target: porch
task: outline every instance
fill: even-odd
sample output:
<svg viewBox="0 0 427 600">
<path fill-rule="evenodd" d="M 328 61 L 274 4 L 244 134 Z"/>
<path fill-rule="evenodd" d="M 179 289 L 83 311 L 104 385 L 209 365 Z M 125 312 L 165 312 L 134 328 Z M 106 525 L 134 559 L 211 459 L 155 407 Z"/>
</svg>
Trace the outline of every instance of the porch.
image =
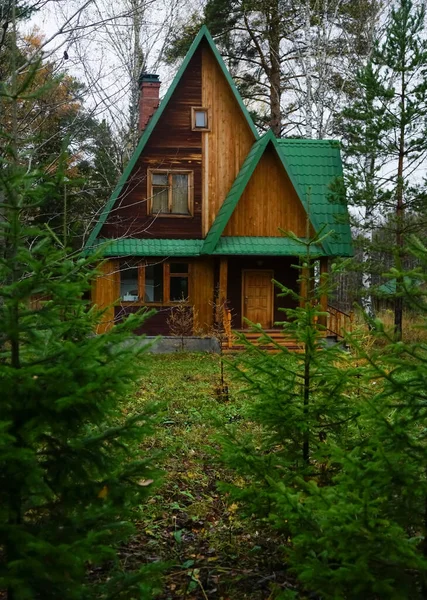
<svg viewBox="0 0 427 600">
<path fill-rule="evenodd" d="M 273 279 L 302 297 L 306 296 L 306 290 L 302 289 L 304 283 L 299 282 L 300 271 L 297 267 L 299 261 L 298 257 L 221 257 L 216 287 L 217 293 L 215 304 L 216 310 L 215 318 L 217 325 L 223 332 L 221 341 L 223 350 L 236 351 L 245 348 L 239 335 L 244 335 L 246 339 L 264 348 L 271 350 L 286 346 L 289 350 L 297 351 L 301 348 L 296 341 L 275 324 L 286 319 L 286 309 L 297 307 L 297 300 L 291 295 L 280 295 L 280 286 L 275 286 Z M 353 314 L 344 312 L 329 304 L 327 296 L 321 296 L 320 301 L 321 309 L 327 316 L 318 324 L 322 326 L 322 335 L 327 339 L 337 341 L 343 338 L 344 331 L 351 331 L 353 322 Z M 319 274 L 320 280 L 328 271 L 328 258 L 320 258 Z M 251 331 L 251 322 L 260 326 L 271 341 L 267 343 L 259 333 Z"/>
</svg>

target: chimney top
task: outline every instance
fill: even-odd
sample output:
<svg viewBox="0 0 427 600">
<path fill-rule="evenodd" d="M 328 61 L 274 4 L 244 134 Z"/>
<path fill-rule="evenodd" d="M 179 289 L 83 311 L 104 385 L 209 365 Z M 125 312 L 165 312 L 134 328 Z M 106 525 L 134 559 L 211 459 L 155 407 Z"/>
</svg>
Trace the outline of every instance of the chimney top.
<svg viewBox="0 0 427 600">
<path fill-rule="evenodd" d="M 138 80 L 139 84 L 146 83 L 160 83 L 159 79 L 159 75 L 142 72 L 139 77 Z"/>
</svg>

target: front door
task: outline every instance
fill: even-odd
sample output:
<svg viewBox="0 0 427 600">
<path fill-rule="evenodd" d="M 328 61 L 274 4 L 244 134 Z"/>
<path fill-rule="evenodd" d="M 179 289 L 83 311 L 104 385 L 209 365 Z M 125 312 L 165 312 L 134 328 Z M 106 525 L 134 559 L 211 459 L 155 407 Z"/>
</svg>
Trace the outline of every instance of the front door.
<svg viewBox="0 0 427 600">
<path fill-rule="evenodd" d="M 264 328 L 271 328 L 273 323 L 273 286 L 272 281 L 273 275 L 273 271 L 261 270 L 243 270 L 243 283 L 242 288 L 243 294 L 242 305 L 243 303 L 242 311 L 243 317 L 254 323 L 259 324 Z M 248 326 L 244 321 L 241 326 L 246 327 Z"/>
</svg>

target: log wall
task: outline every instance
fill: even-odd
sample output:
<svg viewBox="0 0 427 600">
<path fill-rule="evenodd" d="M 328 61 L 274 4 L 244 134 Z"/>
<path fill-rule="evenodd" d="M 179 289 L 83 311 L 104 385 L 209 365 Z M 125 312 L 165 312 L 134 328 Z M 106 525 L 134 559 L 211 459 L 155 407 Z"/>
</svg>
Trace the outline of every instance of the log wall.
<svg viewBox="0 0 427 600">
<path fill-rule="evenodd" d="M 202 68 L 201 52 L 197 52 L 192 58 L 175 91 L 151 135 L 131 174 L 128 184 L 124 186 L 121 195 L 100 232 L 101 237 L 173 238 L 202 238 L 202 232 L 202 132 L 191 130 L 191 107 L 200 106 L 202 102 L 201 88 Z M 191 170 L 194 174 L 193 207 L 193 216 L 167 216 L 147 214 L 147 168 L 171 170 Z"/>
</svg>

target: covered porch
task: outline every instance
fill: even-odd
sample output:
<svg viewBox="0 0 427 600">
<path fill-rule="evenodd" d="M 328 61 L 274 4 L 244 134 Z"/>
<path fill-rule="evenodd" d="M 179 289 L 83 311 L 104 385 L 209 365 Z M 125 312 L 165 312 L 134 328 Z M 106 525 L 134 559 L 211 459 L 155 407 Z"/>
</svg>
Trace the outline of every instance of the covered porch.
<svg viewBox="0 0 427 600">
<path fill-rule="evenodd" d="M 291 295 L 282 295 L 280 287 L 273 282 L 277 282 L 296 293 L 303 302 L 309 292 L 304 287 L 304 282 L 298 281 L 301 277 L 300 260 L 299 256 L 221 256 L 215 272 L 215 319 L 217 326 L 223 330 L 223 348 L 239 349 L 241 345 L 236 340 L 236 333 L 244 333 L 247 338 L 255 342 L 260 335 L 250 331 L 252 323 L 259 325 L 277 344 L 296 350 L 297 348 L 295 341 L 284 335 L 279 323 L 287 320 L 286 309 L 296 308 L 297 300 Z M 318 319 L 324 335 L 338 340 L 343 337 L 343 332 L 352 330 L 353 314 L 344 312 L 330 304 L 327 295 L 321 295 L 320 300 L 320 309 L 328 316 Z M 328 257 L 321 257 L 318 263 L 320 281 L 328 272 Z"/>
</svg>

